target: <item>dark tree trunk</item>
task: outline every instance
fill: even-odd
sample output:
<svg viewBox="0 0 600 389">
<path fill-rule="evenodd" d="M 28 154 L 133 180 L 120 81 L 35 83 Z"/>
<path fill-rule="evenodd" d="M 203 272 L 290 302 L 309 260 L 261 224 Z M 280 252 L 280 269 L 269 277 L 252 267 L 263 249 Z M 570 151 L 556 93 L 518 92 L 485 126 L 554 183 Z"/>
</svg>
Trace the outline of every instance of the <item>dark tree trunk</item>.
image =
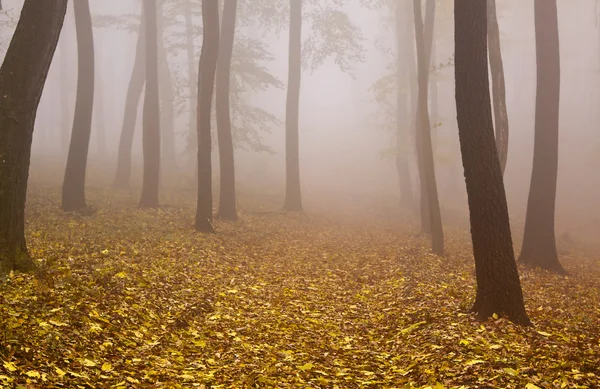
<svg viewBox="0 0 600 389">
<path fill-rule="evenodd" d="M 202 232 L 214 232 L 212 221 L 212 198 L 211 133 L 211 115 L 215 76 L 219 52 L 219 13 L 218 2 L 213 0 L 202 0 L 203 41 L 199 65 L 198 90 L 197 136 L 198 142 L 198 179 L 197 208 L 195 224 L 196 230 Z"/>
<path fill-rule="evenodd" d="M 158 30 L 159 32 L 157 41 L 158 45 L 158 50 L 159 82 L 161 126 L 162 152 L 163 170 L 172 176 L 177 170 L 175 131 L 175 114 L 173 104 L 174 101 L 173 84 L 167 53 L 163 37 L 164 26 L 162 10 L 158 10 L 157 14 Z"/>
<path fill-rule="evenodd" d="M 425 51 L 426 48 L 424 38 L 421 13 L 420 0 L 414 0 L 413 4 L 418 68 L 418 94 L 417 119 L 417 143 L 418 147 L 421 151 L 421 180 L 425 182 L 426 196 L 428 208 L 429 224 L 431 228 L 432 246 L 432 250 L 435 254 L 444 255 L 444 242 L 442 224 L 435 175 L 430 126 L 428 111 L 428 87 L 429 57 Z"/>
<path fill-rule="evenodd" d="M 473 309 L 481 319 L 486 319 L 495 313 L 505 315 L 512 321 L 518 324 L 529 325 L 529 320 L 525 310 L 518 272 L 514 257 L 507 206 L 500 166 L 495 149 L 488 75 L 486 36 L 487 24 L 486 3 L 479 0 L 462 0 L 454 2 L 455 24 L 455 74 L 457 115 L 460 142 L 469 206 L 473 248 L 476 267 L 477 293 Z"/>
<path fill-rule="evenodd" d="M 564 274 L 565 271 L 559 261 L 556 247 L 554 226 L 558 163 L 560 80 L 559 34 L 558 29 L 556 0 L 534 0 L 537 67 L 537 79 L 534 146 L 533 166 L 527 210 L 523 243 L 520 259 L 526 265 L 550 270 Z"/>
<path fill-rule="evenodd" d="M 0 70 L 0 161 L 0 238 L 0 276 L 14 270 L 25 271 L 33 269 L 34 264 L 27 252 L 24 230 L 25 220 L 24 215 L 32 139 L 36 112 L 62 27 L 67 6 L 67 0 L 59 0 L 44 2 L 37 0 L 26 0 L 21 11 L 20 18 Z"/>
<path fill-rule="evenodd" d="M 73 124 L 65 173 L 62 190 L 62 209 L 67 212 L 83 210 L 87 208 L 85 200 L 85 181 L 93 112 L 94 94 L 94 69 L 95 65 L 94 54 L 94 45 L 89 0 L 74 1 L 74 7 L 76 31 L 78 54 L 78 72 L 77 91 Z"/>
<path fill-rule="evenodd" d="M 496 11 L 496 0 L 487 0 L 488 22 L 488 51 L 492 82 L 492 95 L 496 141 L 496 145 L 502 173 L 504 174 L 507 160 L 509 131 L 509 127 L 506 104 L 505 89 L 505 80 L 500 41 L 500 34 Z"/>
<path fill-rule="evenodd" d="M 145 34 L 144 11 L 142 6 L 142 16 L 139 29 L 134 64 L 126 96 L 124 114 L 118 150 L 116 175 L 113 184 L 115 188 L 125 189 L 130 187 L 131 173 L 131 157 L 135 126 L 138 112 L 138 108 L 145 82 L 146 65 L 145 64 Z"/>
<path fill-rule="evenodd" d="M 146 43 L 145 47 L 146 69 L 146 84 L 143 111 L 143 156 L 144 164 L 142 194 L 140 200 L 140 207 L 153 208 L 160 206 L 158 197 L 159 189 L 160 159 L 160 111 L 158 77 L 158 63 L 157 42 L 158 38 L 157 23 L 157 8 L 156 0 L 144 0 L 145 33 Z"/>
<path fill-rule="evenodd" d="M 404 147 L 402 143 L 410 138 L 409 133 L 409 121 L 408 106 L 409 90 L 404 88 L 407 77 L 407 68 L 403 65 L 408 61 L 413 61 L 413 57 L 408 56 L 409 51 L 405 44 L 402 30 L 406 23 L 403 17 L 404 12 L 401 6 L 402 2 L 398 1 L 396 7 L 395 22 L 396 28 L 397 50 L 397 91 L 396 154 L 396 165 L 400 189 L 400 205 L 403 210 L 411 210 L 414 206 L 414 201 L 412 184 L 408 162 L 406 153 L 402 151 Z M 414 40 L 410 40 L 410 44 L 413 45 Z M 408 83 L 413 82 L 409 78 Z"/>
<path fill-rule="evenodd" d="M 299 107 L 301 76 L 301 53 L 302 13 L 302 0 L 290 0 L 289 54 L 288 81 L 286 104 L 286 138 L 285 142 L 286 148 L 286 188 L 284 206 L 284 210 L 291 211 L 302 211 L 301 189 L 300 182 L 299 141 Z"/>
<path fill-rule="evenodd" d="M 230 111 L 230 89 L 231 61 L 234 41 L 237 6 L 237 0 L 225 0 L 224 3 L 218 64 L 218 69 L 216 75 L 216 113 L 220 168 L 220 197 L 218 215 L 223 220 L 237 221 L 236 203 L 234 157 Z"/>
</svg>

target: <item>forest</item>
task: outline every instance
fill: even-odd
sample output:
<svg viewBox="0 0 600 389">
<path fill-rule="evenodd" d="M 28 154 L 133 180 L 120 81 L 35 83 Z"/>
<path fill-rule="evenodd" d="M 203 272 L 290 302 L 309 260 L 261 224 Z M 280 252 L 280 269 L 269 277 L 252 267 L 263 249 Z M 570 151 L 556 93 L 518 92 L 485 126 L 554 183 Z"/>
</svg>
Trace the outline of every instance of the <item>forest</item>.
<svg viewBox="0 0 600 389">
<path fill-rule="evenodd" d="M 597 0 L 0 0 L 0 388 L 458 388 L 600 388 L 600 132 L 600 8 Z"/>
</svg>

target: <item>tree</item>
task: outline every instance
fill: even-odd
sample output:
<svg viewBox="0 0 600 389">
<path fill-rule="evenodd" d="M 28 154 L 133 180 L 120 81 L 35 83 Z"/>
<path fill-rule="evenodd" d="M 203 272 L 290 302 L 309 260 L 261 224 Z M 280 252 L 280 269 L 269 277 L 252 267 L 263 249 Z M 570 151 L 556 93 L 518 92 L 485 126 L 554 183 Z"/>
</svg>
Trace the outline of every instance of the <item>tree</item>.
<svg viewBox="0 0 600 389">
<path fill-rule="evenodd" d="M 425 181 L 425 186 L 421 185 L 422 191 L 425 190 L 427 196 L 421 196 L 422 202 L 421 208 L 425 207 L 422 200 L 426 199 L 428 219 L 431 230 L 432 244 L 432 251 L 439 255 L 443 255 L 444 251 L 444 242 L 440 208 L 436 184 L 430 125 L 428 110 L 428 88 L 429 56 L 425 51 L 425 43 L 420 0 L 413 0 L 413 6 L 418 68 L 418 94 L 417 117 L 417 149 L 421 151 L 419 159 L 421 167 L 420 179 Z"/>
<path fill-rule="evenodd" d="M 70 82 L 69 65 L 69 59 L 67 42 L 64 38 L 63 41 L 59 43 L 60 59 L 60 86 L 61 84 L 60 93 L 61 117 L 61 125 L 62 129 L 61 134 L 61 150 L 65 155 L 68 153 L 69 139 L 69 133 L 68 129 L 71 118 L 69 99 Z"/>
<path fill-rule="evenodd" d="M 237 0 L 224 0 L 223 13 L 218 63 L 218 69 L 216 73 L 216 113 L 220 168 L 220 197 L 218 215 L 221 219 L 233 221 L 237 220 L 235 184 L 234 152 L 231 127 L 230 108 L 230 85 L 232 53 L 234 42 L 237 5 Z"/>
<path fill-rule="evenodd" d="M 198 143 L 198 177 L 197 208 L 195 224 L 196 230 L 202 232 L 214 232 L 212 221 L 212 185 L 211 148 L 212 144 L 211 133 L 211 115 L 215 76 L 219 52 L 219 9 L 217 0 L 202 0 L 203 42 L 199 64 L 198 91 L 197 135 Z"/>
<path fill-rule="evenodd" d="M 71 136 L 62 191 L 62 209 L 67 212 L 83 210 L 87 208 L 85 200 L 85 179 L 92 121 L 94 96 L 94 68 L 95 64 L 94 53 L 94 43 L 91 17 L 89 5 L 89 0 L 74 1 L 74 8 L 78 54 L 78 73 L 75 109 Z"/>
<path fill-rule="evenodd" d="M 184 11 L 186 31 L 185 35 L 186 39 L 185 45 L 187 58 L 187 63 L 188 79 L 187 85 L 189 89 L 189 94 L 188 99 L 189 103 L 188 116 L 188 145 L 189 149 L 197 150 L 197 128 L 196 130 L 197 121 L 196 117 L 197 111 L 197 76 L 198 78 L 197 71 L 195 67 L 194 42 L 194 28 L 192 16 L 192 0 L 186 0 L 184 4 Z"/>
<path fill-rule="evenodd" d="M 535 0 L 534 6 L 535 22 L 537 77 L 533 167 L 526 216 L 524 236 L 520 259 L 524 264 L 550 270 L 564 274 L 565 271 L 559 261 L 556 248 L 554 227 L 558 164 L 558 137 L 560 94 L 560 63 L 558 21 L 556 0 Z"/>
<path fill-rule="evenodd" d="M 137 118 L 138 108 L 145 82 L 146 65 L 145 62 L 145 24 L 143 23 L 144 17 L 144 6 L 142 6 L 142 21 L 139 25 L 137 44 L 136 45 L 135 58 L 126 96 L 124 114 L 118 150 L 116 175 L 113 184 L 114 187 L 124 189 L 129 187 L 131 178 L 131 156 L 135 126 Z"/>
<path fill-rule="evenodd" d="M 0 276 L 13 270 L 26 271 L 34 268 L 34 263 L 27 253 L 24 231 L 25 219 L 24 215 L 33 130 L 38 105 L 62 27 L 67 6 L 67 0 L 58 0 L 47 2 L 40 2 L 36 0 L 25 0 L 20 18 L 0 70 L 0 161 L 0 238 Z"/>
<path fill-rule="evenodd" d="M 288 79 L 286 103 L 286 117 L 285 122 L 286 134 L 285 138 L 286 162 L 286 187 L 284 205 L 284 209 L 288 211 L 302 211 L 302 207 L 300 178 L 299 145 L 299 107 L 302 59 L 301 55 L 302 51 L 302 0 L 290 0 L 289 48 L 288 61 Z"/>
<path fill-rule="evenodd" d="M 496 0 L 487 0 L 488 24 L 488 51 L 492 82 L 493 109 L 495 122 L 496 145 L 502 173 L 504 174 L 507 160 L 508 147 L 509 127 L 506 104 L 504 71 L 502 57 L 500 41 L 500 34 L 496 10 Z"/>
<path fill-rule="evenodd" d="M 454 2 L 455 22 L 455 90 L 460 143 L 468 198 L 472 238 L 476 269 L 477 289 L 475 302 L 472 309 L 482 320 L 496 313 L 506 315 L 513 322 L 525 325 L 531 324 L 524 308 L 523 297 L 513 251 L 507 205 L 500 166 L 495 149 L 488 76 L 486 38 L 487 22 L 486 3 L 479 0 L 463 0 Z"/>
<path fill-rule="evenodd" d="M 159 189 L 160 159 L 160 111 L 158 77 L 158 59 L 157 42 L 158 38 L 157 19 L 157 7 L 156 0 L 145 0 L 143 4 L 144 8 L 145 33 L 146 83 L 143 111 L 143 156 L 144 164 L 142 194 L 140 200 L 140 207 L 153 208 L 160 206 L 158 197 Z"/>
</svg>

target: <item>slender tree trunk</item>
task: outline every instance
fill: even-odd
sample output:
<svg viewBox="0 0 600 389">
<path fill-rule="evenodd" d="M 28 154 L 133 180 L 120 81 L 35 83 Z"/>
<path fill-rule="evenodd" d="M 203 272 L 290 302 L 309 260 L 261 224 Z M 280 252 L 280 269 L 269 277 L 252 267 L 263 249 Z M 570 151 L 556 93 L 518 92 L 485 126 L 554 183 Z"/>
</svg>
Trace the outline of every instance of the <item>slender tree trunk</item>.
<svg viewBox="0 0 600 389">
<path fill-rule="evenodd" d="M 537 79 L 534 146 L 533 166 L 527 210 L 523 243 L 520 259 L 525 265 L 551 270 L 564 275 L 565 271 L 559 261 L 556 248 L 554 226 L 558 163 L 560 82 L 560 69 L 559 38 L 556 0 L 535 0 L 534 4 L 537 66 Z"/>
<path fill-rule="evenodd" d="M 142 16 L 139 29 L 134 63 L 125 101 L 125 107 L 118 151 L 116 175 L 113 185 L 116 188 L 124 189 L 130 187 L 131 173 L 131 164 L 133 140 L 138 111 L 138 107 L 146 79 L 145 48 L 145 32 L 144 11 L 142 6 Z"/>
<path fill-rule="evenodd" d="M 230 111 L 230 89 L 231 61 L 234 41 L 237 6 L 237 0 L 225 0 L 224 4 L 221 31 L 218 65 L 216 76 L 216 113 L 220 168 L 220 198 L 218 216 L 223 220 L 237 221 L 236 203 L 234 157 Z"/>
<path fill-rule="evenodd" d="M 438 94 L 437 59 L 437 51 L 435 39 L 432 39 L 431 51 L 429 83 L 430 93 L 430 101 L 431 119 L 432 149 L 434 153 L 434 161 L 435 159 L 436 143 L 439 123 Z"/>
<path fill-rule="evenodd" d="M 173 104 L 174 100 L 173 83 L 163 36 L 164 24 L 162 10 L 157 10 L 157 16 L 159 36 L 158 39 L 159 82 L 161 126 L 161 131 L 163 163 L 163 169 L 172 176 L 177 169 L 176 151 L 175 130 L 175 116 Z"/>
<path fill-rule="evenodd" d="M 188 71 L 189 99 L 189 108 L 188 112 L 189 116 L 188 120 L 189 122 L 188 143 L 187 148 L 192 151 L 191 155 L 197 154 L 197 132 L 196 128 L 197 122 L 197 88 L 198 84 L 197 77 L 197 69 L 195 65 L 194 34 L 194 29 L 192 17 L 192 13 L 191 0 L 187 0 L 185 3 L 185 9 L 186 39 L 186 47 Z M 197 169 L 197 163 L 196 165 L 195 169 Z M 197 177 L 197 170 L 195 174 Z"/>
<path fill-rule="evenodd" d="M 28 271 L 34 267 L 34 263 L 28 255 L 24 232 L 25 219 L 24 215 L 32 139 L 36 112 L 62 27 L 67 7 L 67 0 L 58 0 L 46 2 L 35 0 L 25 0 L 19 20 L 0 70 L 0 110 L 0 201 L 0 277 L 13 270 Z"/>
<path fill-rule="evenodd" d="M 288 79 L 288 84 L 286 104 L 286 188 L 284 206 L 283 208 L 288 211 L 302 211 L 300 176 L 299 147 L 299 107 L 301 76 L 301 58 L 302 10 L 302 0 L 290 0 L 289 56 Z"/>
<path fill-rule="evenodd" d="M 71 117 L 70 110 L 69 96 L 70 84 L 69 70 L 68 41 L 64 36 L 59 46 L 60 56 L 60 85 L 61 123 L 62 128 L 61 133 L 61 148 L 63 155 L 67 155 L 68 151 L 69 143 L 70 126 L 72 123 L 73 118 Z"/>
<path fill-rule="evenodd" d="M 406 154 L 403 150 L 403 141 L 405 142 L 410 138 L 409 133 L 409 119 L 407 102 L 409 95 L 409 91 L 404 88 L 407 78 L 407 69 L 404 65 L 407 60 L 413 60 L 408 55 L 408 49 L 405 45 L 403 37 L 403 27 L 406 23 L 403 17 L 403 13 L 402 0 L 398 0 L 396 6 L 395 20 L 397 45 L 397 100 L 396 159 L 396 165 L 400 188 L 400 207 L 408 211 L 414 207 L 414 201 L 412 184 L 408 162 Z M 414 40 L 409 43 L 413 44 Z"/>
<path fill-rule="evenodd" d="M 96 73 L 97 86 L 95 89 L 96 95 L 94 100 L 95 110 L 94 118 L 95 122 L 96 137 L 98 154 L 101 160 L 107 157 L 106 140 L 106 131 L 104 105 L 104 93 L 102 75 L 102 62 L 100 57 L 101 51 L 97 48 L 97 60 Z"/>
<path fill-rule="evenodd" d="M 87 208 L 85 200 L 85 181 L 93 112 L 94 94 L 94 74 L 95 70 L 94 45 L 91 16 L 89 5 L 89 0 L 74 1 L 74 7 L 78 54 L 78 72 L 77 91 L 73 126 L 62 191 L 62 209 L 67 212 L 83 210 Z"/>
<path fill-rule="evenodd" d="M 436 254 L 443 255 L 444 251 L 444 244 L 442 224 L 435 175 L 434 163 L 431 138 L 431 132 L 428 111 L 428 85 L 429 59 L 425 52 L 426 47 L 424 41 L 421 11 L 420 0 L 414 0 L 413 7 L 414 7 L 415 31 L 417 52 L 418 70 L 418 83 L 417 132 L 418 145 L 421 150 L 422 159 L 421 157 L 422 173 L 421 180 L 425 182 L 425 186 L 432 240 L 432 251 Z"/>
<path fill-rule="evenodd" d="M 420 174 L 420 150 L 417 149 L 417 130 L 416 123 L 418 100 L 418 88 L 416 63 L 415 36 L 415 30 L 413 12 L 413 1 L 397 0 L 405 4 L 404 37 L 405 37 L 404 44 L 408 51 L 405 60 L 407 64 L 407 68 L 409 80 L 410 101 L 409 108 L 409 130 L 415 147 L 416 163 L 416 175 L 419 180 L 418 184 L 421 185 Z M 419 190 L 420 202 L 421 206 L 416 208 L 416 197 L 414 200 L 413 211 L 421 216 L 421 229 L 424 231 L 430 231 L 429 222 L 429 217 L 423 217 L 423 211 L 428 209 L 423 207 L 422 204 L 426 204 L 422 197 L 424 192 L 421 186 Z"/>
<path fill-rule="evenodd" d="M 155 208 L 159 206 L 159 200 L 160 150 L 160 121 L 159 82 L 157 42 L 158 38 L 157 19 L 157 7 L 156 0 L 144 0 L 145 33 L 146 83 L 143 111 L 143 158 L 144 164 L 142 194 L 140 200 L 140 207 L 147 208 Z"/>
<path fill-rule="evenodd" d="M 488 51 L 492 82 L 493 109 L 495 122 L 495 128 L 496 146 L 502 172 L 504 174 L 507 160 L 509 133 L 509 126 L 507 112 L 505 92 L 505 80 L 500 41 L 500 34 L 496 11 L 496 0 L 487 0 L 488 20 Z"/>
<path fill-rule="evenodd" d="M 197 127 L 198 149 L 198 181 L 197 208 L 195 224 L 196 230 L 202 232 L 214 232 L 212 221 L 212 198 L 211 133 L 211 115 L 215 76 L 219 52 L 219 13 L 218 2 L 214 0 L 202 0 L 203 41 L 198 74 L 198 118 Z"/>
<path fill-rule="evenodd" d="M 455 74 L 457 115 L 460 142 L 469 206 L 473 247 L 476 267 L 477 293 L 473 310 L 483 320 L 496 313 L 506 315 L 512 322 L 529 326 L 530 322 L 525 310 L 519 277 L 514 257 L 507 206 L 499 160 L 496 158 L 488 77 L 488 69 L 486 47 L 487 14 L 485 2 L 478 0 L 463 0 L 454 2 L 455 18 Z"/>
</svg>

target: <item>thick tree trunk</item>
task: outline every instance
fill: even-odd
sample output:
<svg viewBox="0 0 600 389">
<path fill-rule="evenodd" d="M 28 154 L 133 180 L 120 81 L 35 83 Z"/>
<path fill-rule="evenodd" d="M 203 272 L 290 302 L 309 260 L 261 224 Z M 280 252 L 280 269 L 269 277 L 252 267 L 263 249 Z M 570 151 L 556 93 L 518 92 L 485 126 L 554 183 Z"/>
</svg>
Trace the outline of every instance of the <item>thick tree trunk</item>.
<svg viewBox="0 0 600 389">
<path fill-rule="evenodd" d="M 191 0 L 187 0 L 185 3 L 185 12 L 186 38 L 186 47 L 188 71 L 189 101 L 188 119 L 189 123 L 188 142 L 187 149 L 191 151 L 190 155 L 196 155 L 197 153 L 197 97 L 197 88 L 198 84 L 197 77 L 197 69 L 195 65 L 194 34 L 194 29 L 192 17 L 192 13 Z M 195 178 L 197 178 L 197 164 L 195 164 Z"/>
<path fill-rule="evenodd" d="M 435 175 L 431 136 L 431 132 L 428 111 L 428 88 L 429 56 L 425 53 L 426 46 L 424 40 L 420 2 L 420 0 L 413 0 L 418 68 L 418 83 L 417 132 L 418 146 L 421 150 L 421 180 L 425 181 L 425 185 L 430 227 L 431 227 L 432 246 L 432 250 L 435 254 L 444 255 L 444 244 L 442 224 Z"/>
<path fill-rule="evenodd" d="M 162 10 L 157 10 L 157 18 L 159 35 L 157 40 L 158 44 L 158 51 L 159 81 L 161 128 L 162 150 L 162 165 L 165 172 L 172 176 L 177 169 L 175 133 L 175 116 L 173 104 L 174 100 L 173 83 L 163 36 L 164 26 Z"/>
<path fill-rule="evenodd" d="M 26 271 L 33 268 L 34 264 L 27 252 L 24 231 L 25 219 L 24 215 L 32 139 L 37 108 L 62 27 L 67 6 L 67 0 L 58 0 L 41 3 L 37 0 L 26 0 L 21 11 L 20 18 L 0 70 L 0 179 L 0 276 L 14 270 Z"/>
<path fill-rule="evenodd" d="M 505 92 L 505 80 L 500 41 L 500 34 L 496 11 L 496 0 L 487 0 L 488 24 L 488 51 L 492 82 L 492 95 L 496 143 L 497 151 L 502 173 L 504 174 L 507 160 L 509 131 L 509 126 L 507 112 Z"/>
<path fill-rule="evenodd" d="M 131 164 L 133 140 L 138 111 L 138 107 L 146 79 L 145 50 L 145 34 L 144 11 L 142 6 L 142 16 L 139 29 L 134 64 L 126 96 L 124 114 L 118 150 L 116 175 L 113 184 L 114 187 L 124 189 L 130 187 L 131 173 Z"/>
<path fill-rule="evenodd" d="M 406 153 L 402 151 L 403 147 L 402 142 L 410 139 L 409 132 L 409 126 L 410 118 L 408 112 L 408 107 L 409 89 L 404 88 L 407 80 L 407 69 L 405 65 L 406 61 L 411 61 L 414 59 L 408 55 L 409 51 L 405 44 L 405 39 L 403 39 L 403 29 L 406 24 L 402 4 L 403 0 L 399 0 L 396 5 L 395 21 L 396 29 L 397 51 L 397 97 L 396 144 L 396 165 L 400 189 L 400 205 L 403 210 L 411 210 L 414 206 L 414 201 L 412 184 L 408 162 Z M 410 44 L 413 45 L 414 40 L 410 40 Z M 408 80 L 409 84 L 413 80 Z"/>
<path fill-rule="evenodd" d="M 157 42 L 158 38 L 157 19 L 157 7 L 156 0 L 145 0 L 143 4 L 144 8 L 145 32 L 146 84 L 143 111 L 143 158 L 144 164 L 142 194 L 140 200 L 140 207 L 149 208 L 159 207 L 159 198 L 160 152 L 160 110 L 158 76 L 158 63 Z"/>
<path fill-rule="evenodd" d="M 513 251 L 507 205 L 499 162 L 496 158 L 488 77 L 488 69 L 486 47 L 486 3 L 479 0 L 463 0 L 455 2 L 455 74 L 457 115 L 460 143 L 469 205 L 472 240 L 476 267 L 477 293 L 473 310 L 483 320 L 496 313 L 506 315 L 514 323 L 526 325 L 530 324 L 524 306 L 523 297 Z"/>
<path fill-rule="evenodd" d="M 237 6 L 237 0 L 225 0 L 224 3 L 218 64 L 218 69 L 216 75 L 216 113 L 220 168 L 220 197 L 218 215 L 223 220 L 237 221 L 236 203 L 234 157 L 230 111 L 230 102 L 229 98 L 230 90 L 231 62 L 234 41 Z"/>
<path fill-rule="evenodd" d="M 558 163 L 560 83 L 560 67 L 559 38 L 556 0 L 534 0 L 537 67 L 537 79 L 534 146 L 533 166 L 527 210 L 523 243 L 520 259 L 524 264 L 565 274 L 565 271 L 559 261 L 556 247 L 554 226 Z"/>
<path fill-rule="evenodd" d="M 289 50 L 288 85 L 286 103 L 286 142 L 286 188 L 284 206 L 284 210 L 291 211 L 302 211 L 300 176 L 299 147 L 299 107 L 301 76 L 301 54 L 302 14 L 302 0 L 290 0 L 290 7 Z"/>
<path fill-rule="evenodd" d="M 211 133 L 211 115 L 215 76 L 219 52 L 219 13 L 218 2 L 213 0 L 202 0 L 203 41 L 199 66 L 198 89 L 198 118 L 197 127 L 198 149 L 198 179 L 197 208 L 195 224 L 196 230 L 202 232 L 214 232 L 212 221 L 212 198 Z"/>
<path fill-rule="evenodd" d="M 68 46 L 67 48 L 68 43 L 67 39 L 63 37 L 63 39 L 60 43 L 59 47 L 60 55 L 60 93 L 61 115 L 61 150 L 64 156 L 68 154 L 70 128 L 73 120 L 70 113 L 69 92 L 70 88 L 69 65 Z"/>
<path fill-rule="evenodd" d="M 62 190 L 62 209 L 67 212 L 83 210 L 87 208 L 85 200 L 85 181 L 93 112 L 95 75 L 94 45 L 91 16 L 89 5 L 89 0 L 74 1 L 74 7 L 78 54 L 78 77 L 75 110 L 68 156 Z"/>
</svg>

